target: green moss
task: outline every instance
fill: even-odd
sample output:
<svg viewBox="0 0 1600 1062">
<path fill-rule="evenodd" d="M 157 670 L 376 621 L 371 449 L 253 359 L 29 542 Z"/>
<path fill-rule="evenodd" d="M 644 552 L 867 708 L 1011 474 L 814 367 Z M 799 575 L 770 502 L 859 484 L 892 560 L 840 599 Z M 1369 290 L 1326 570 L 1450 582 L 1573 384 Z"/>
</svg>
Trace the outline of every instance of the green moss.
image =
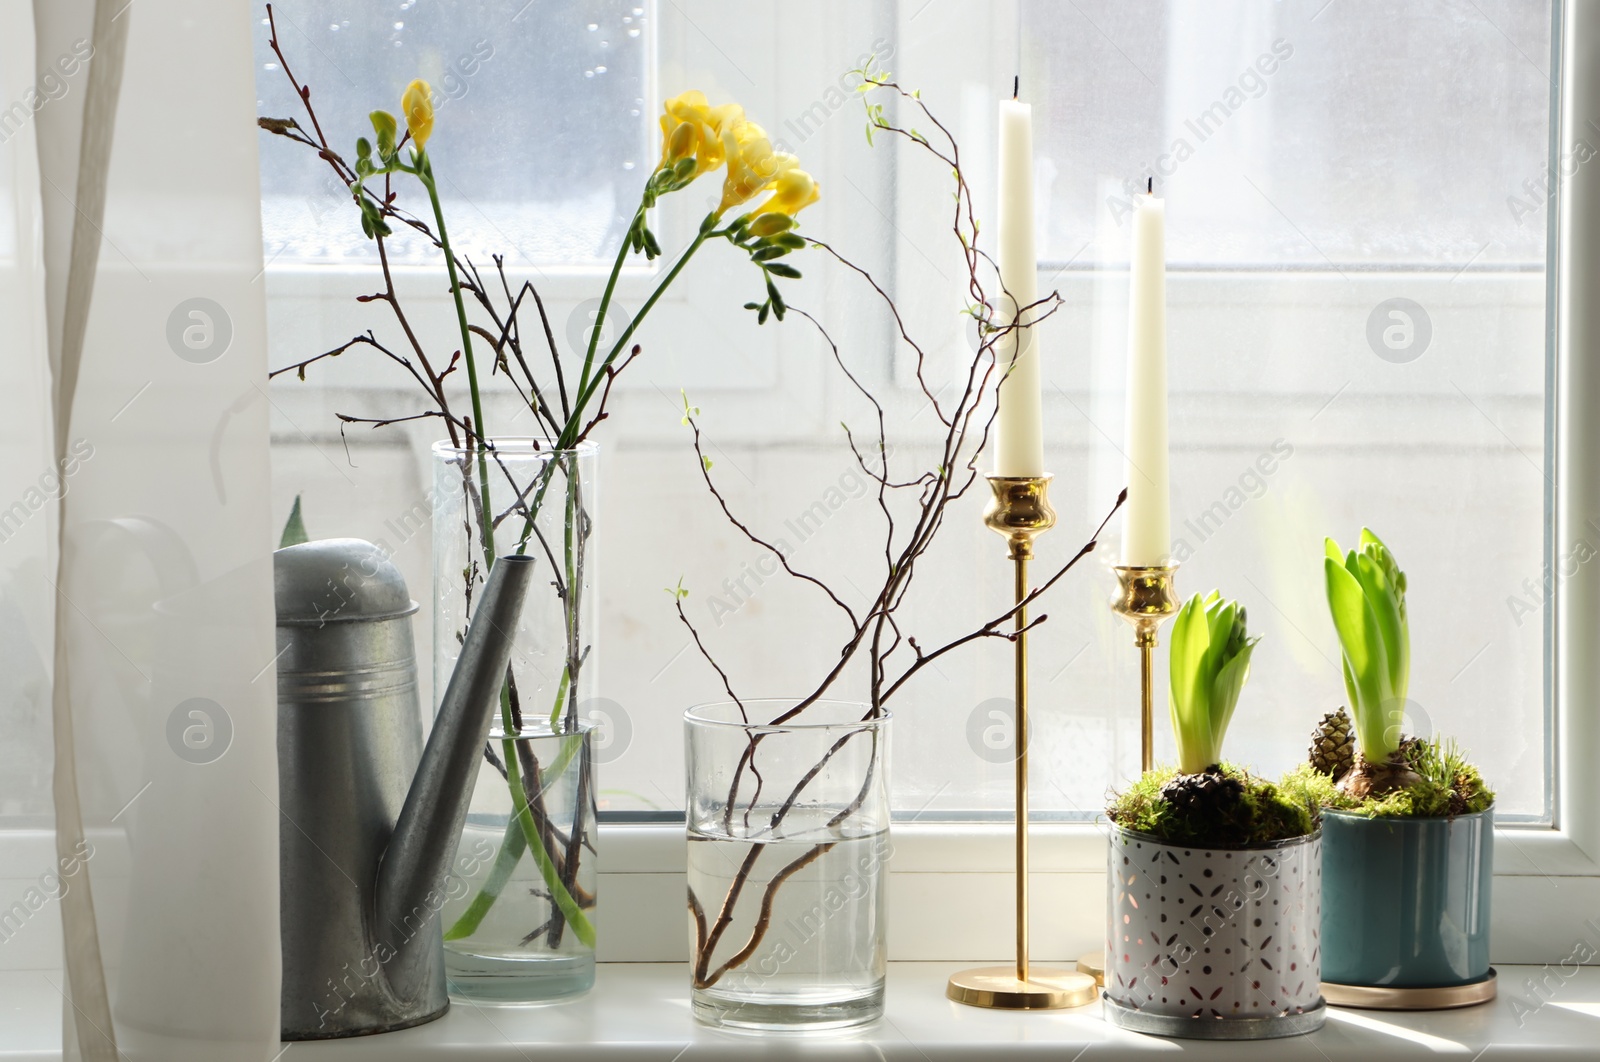
<svg viewBox="0 0 1600 1062">
<path fill-rule="evenodd" d="M 1466 759 L 1454 741 L 1436 738 L 1431 741 L 1413 740 L 1402 746 L 1410 766 L 1422 779 L 1416 784 L 1381 797 L 1358 801 L 1337 789 L 1329 776 L 1306 764 L 1301 765 L 1284 778 L 1284 786 L 1306 794 L 1319 807 L 1340 809 L 1375 818 L 1435 818 L 1478 813 L 1492 806 L 1495 794 L 1486 785 L 1479 770 Z"/>
<path fill-rule="evenodd" d="M 1114 796 L 1107 812 L 1112 821 L 1127 829 L 1147 834 L 1167 843 L 1201 846 L 1233 846 L 1254 845 L 1303 836 L 1316 830 L 1315 804 L 1300 790 L 1284 787 L 1258 777 L 1231 763 L 1222 763 L 1222 772 L 1240 782 L 1243 790 L 1236 804 L 1220 815 L 1181 814 L 1161 796 L 1162 787 L 1178 775 L 1176 768 L 1160 768 L 1145 773 L 1126 790 Z"/>
<path fill-rule="evenodd" d="M 1343 798 L 1330 775 L 1318 770 L 1309 763 L 1301 763 L 1285 775 L 1278 784 L 1285 795 L 1300 802 L 1305 806 L 1315 809 L 1340 806 L 1339 801 Z"/>
</svg>

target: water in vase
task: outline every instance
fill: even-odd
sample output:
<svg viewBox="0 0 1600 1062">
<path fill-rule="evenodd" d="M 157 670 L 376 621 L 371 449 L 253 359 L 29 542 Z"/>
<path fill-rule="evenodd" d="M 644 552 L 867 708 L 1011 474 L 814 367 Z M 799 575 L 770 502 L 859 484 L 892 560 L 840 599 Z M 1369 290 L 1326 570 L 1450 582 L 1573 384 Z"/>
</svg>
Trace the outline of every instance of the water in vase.
<svg viewBox="0 0 1600 1062">
<path fill-rule="evenodd" d="M 702 823 L 690 827 L 688 851 L 689 892 L 703 912 L 703 931 L 691 905 L 690 938 L 695 963 L 693 1000 L 697 1017 L 714 1024 L 754 1028 L 847 1026 L 873 1020 L 881 1013 L 885 972 L 883 917 L 889 843 L 887 830 L 852 834 L 847 827 L 827 826 L 827 814 L 798 807 L 789 813 L 776 833 L 765 831 L 774 809 L 756 810 L 746 831 L 741 811 L 728 830 L 707 831 Z M 731 918 L 720 932 L 716 928 L 744 867 L 749 870 L 731 905 Z M 701 955 L 701 934 L 710 942 L 709 955 Z"/>
</svg>

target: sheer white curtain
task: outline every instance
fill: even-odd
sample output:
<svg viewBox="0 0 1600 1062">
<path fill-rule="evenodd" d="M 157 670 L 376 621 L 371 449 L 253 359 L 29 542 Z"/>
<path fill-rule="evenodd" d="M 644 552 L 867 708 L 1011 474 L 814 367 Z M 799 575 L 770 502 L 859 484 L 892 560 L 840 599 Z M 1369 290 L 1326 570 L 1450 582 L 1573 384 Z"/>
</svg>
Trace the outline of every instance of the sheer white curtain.
<svg viewBox="0 0 1600 1062">
<path fill-rule="evenodd" d="M 12 224 L 0 232 L 0 309 L 7 313 L 7 351 L 0 363 L 0 524 L 0 596 L 22 619 L 7 625 L 3 661 L 25 661 L 53 681 L 38 690 L 37 709 L 53 715 L 57 865 L 47 868 L 65 935 L 65 970 L 53 980 L 62 993 L 67 1058 L 152 1060 L 271 1059 L 277 1052 L 279 977 L 275 726 L 264 326 L 254 83 L 250 43 L 251 4 L 233 0 L 37 0 L 0 6 L 0 149 Z"/>
</svg>

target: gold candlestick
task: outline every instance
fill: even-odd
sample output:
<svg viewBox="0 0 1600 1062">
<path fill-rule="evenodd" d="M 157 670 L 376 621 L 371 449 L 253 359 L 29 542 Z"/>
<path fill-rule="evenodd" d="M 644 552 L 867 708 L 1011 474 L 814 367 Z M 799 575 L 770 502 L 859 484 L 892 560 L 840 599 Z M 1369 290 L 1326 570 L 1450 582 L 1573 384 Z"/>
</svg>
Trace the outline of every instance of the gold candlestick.
<svg viewBox="0 0 1600 1062">
<path fill-rule="evenodd" d="M 1076 971 L 1030 966 L 1028 954 L 1028 674 L 1025 607 L 1021 607 L 1029 592 L 1027 565 L 1033 554 L 1032 540 L 1055 524 L 1055 514 L 1046 497 L 1050 475 L 1035 477 L 988 477 L 993 494 L 985 515 L 985 525 L 1006 538 L 1014 568 L 1016 610 L 1014 644 L 1016 757 L 1014 763 L 1016 819 L 1015 850 L 1016 955 L 1015 966 L 985 967 L 958 972 L 948 980 L 946 997 L 965 1004 L 996 1009 L 1054 1009 L 1087 1004 L 1096 998 L 1094 979 Z"/>
<path fill-rule="evenodd" d="M 1124 567 L 1114 567 L 1119 581 L 1119 593 L 1111 602 L 1113 611 L 1128 621 L 1135 629 L 1135 642 L 1141 656 L 1141 773 L 1153 768 L 1153 651 L 1157 644 L 1157 632 L 1162 622 L 1176 613 L 1178 604 L 1173 585 L 1175 566 Z M 1104 985 L 1105 958 L 1103 950 L 1089 953 L 1078 959 L 1077 969 Z"/>
<path fill-rule="evenodd" d="M 1141 655 L 1141 771 L 1149 771 L 1153 766 L 1153 693 L 1152 657 L 1160 624 L 1177 612 L 1178 604 L 1172 585 L 1176 567 L 1170 566 L 1116 567 L 1120 593 L 1112 600 L 1112 609 L 1134 626 L 1136 643 Z"/>
</svg>

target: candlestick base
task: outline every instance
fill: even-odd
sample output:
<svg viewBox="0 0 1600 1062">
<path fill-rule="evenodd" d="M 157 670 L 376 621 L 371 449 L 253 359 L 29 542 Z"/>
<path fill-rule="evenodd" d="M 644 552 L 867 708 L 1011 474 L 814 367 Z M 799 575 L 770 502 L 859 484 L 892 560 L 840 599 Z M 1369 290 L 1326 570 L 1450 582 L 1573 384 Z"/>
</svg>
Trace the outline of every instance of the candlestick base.
<svg viewBox="0 0 1600 1062">
<path fill-rule="evenodd" d="M 1161 623 L 1177 612 L 1178 602 L 1173 585 L 1176 565 L 1161 566 L 1119 566 L 1114 568 L 1119 581 L 1119 592 L 1112 602 L 1112 610 L 1134 626 L 1136 645 L 1141 653 L 1141 770 L 1148 772 L 1153 766 L 1153 692 L 1152 655 L 1157 643 L 1157 632 Z"/>
<path fill-rule="evenodd" d="M 1106 963 L 1106 955 L 1104 949 L 1099 949 L 1081 956 L 1077 961 L 1076 968 L 1078 972 L 1090 977 L 1094 980 L 1096 984 L 1103 987 L 1104 983 Z"/>
<path fill-rule="evenodd" d="M 947 998 L 967 1005 L 992 1009 L 1023 1010 L 1059 1009 L 1086 1005 L 1096 1000 L 1098 992 L 1093 978 L 1081 973 L 1056 968 L 1030 967 L 1027 981 L 1019 980 L 1015 966 L 993 966 L 962 971 L 952 976 L 947 985 Z"/>
</svg>

